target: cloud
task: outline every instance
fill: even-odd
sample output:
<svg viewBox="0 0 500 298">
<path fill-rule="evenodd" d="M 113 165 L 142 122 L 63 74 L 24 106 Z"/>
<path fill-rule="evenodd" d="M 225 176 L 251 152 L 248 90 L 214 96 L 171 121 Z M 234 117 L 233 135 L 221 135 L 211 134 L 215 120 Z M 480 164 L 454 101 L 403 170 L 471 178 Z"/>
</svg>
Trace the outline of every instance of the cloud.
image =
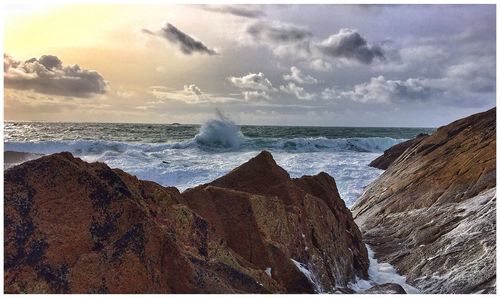
<svg viewBox="0 0 500 298">
<path fill-rule="evenodd" d="M 318 58 L 313 60 L 309 63 L 309 67 L 314 70 L 319 71 L 327 71 L 332 70 L 332 65 L 328 62 L 320 58 Z"/>
<path fill-rule="evenodd" d="M 89 97 L 96 94 L 105 94 L 107 85 L 104 79 L 98 72 L 90 70 L 82 69 L 77 65 L 64 66 L 58 57 L 51 55 L 44 55 L 38 59 L 34 58 L 24 61 L 20 61 L 16 60 L 10 56 L 4 54 L 4 82 L 6 88 L 25 90 L 32 90 L 36 92 L 47 94 L 76 97 Z"/>
<path fill-rule="evenodd" d="M 286 93 L 295 95 L 298 99 L 303 100 L 311 100 L 315 98 L 315 94 L 309 93 L 304 90 L 304 88 L 298 86 L 294 83 L 291 82 L 287 84 L 289 85 L 284 86 L 280 86 L 280 90 L 281 90 Z"/>
<path fill-rule="evenodd" d="M 440 90 L 430 87 L 426 80 L 410 78 L 404 81 L 400 80 L 388 80 L 383 76 L 376 77 L 372 77 L 370 81 L 365 83 L 359 84 L 354 86 L 353 90 L 340 93 L 342 96 L 357 102 L 368 103 L 387 103 L 400 102 L 423 101 L 430 99 L 435 93 L 441 92 Z"/>
<path fill-rule="evenodd" d="M 274 90 L 272 84 L 265 76 L 262 72 L 257 73 L 250 73 L 247 75 L 240 77 L 227 77 L 228 81 L 238 88 L 243 89 L 259 90 L 264 91 L 269 91 Z"/>
<path fill-rule="evenodd" d="M 262 16 L 265 16 L 265 12 L 262 10 L 260 5 L 205 5 L 202 7 L 206 10 L 221 13 L 230 14 L 241 17 L 250 18 L 258 18 Z"/>
<path fill-rule="evenodd" d="M 375 58 L 381 59 L 385 59 L 382 49 L 378 46 L 369 45 L 365 39 L 355 30 L 347 28 L 343 28 L 336 34 L 331 35 L 326 39 L 316 45 L 318 48 L 324 55 L 336 58 L 343 58 L 351 60 L 355 60 L 361 63 L 367 64 L 371 64 Z"/>
<path fill-rule="evenodd" d="M 471 92 L 484 93 L 495 92 L 496 88 L 496 75 L 495 64 L 490 62 L 495 60 L 493 57 L 479 57 L 473 61 L 469 61 L 458 64 L 452 65 L 447 69 L 444 77 L 438 81 L 438 84 L 452 88 L 460 89 L 466 91 Z"/>
<path fill-rule="evenodd" d="M 336 89 L 334 88 L 325 88 L 321 93 L 321 98 L 325 100 L 332 100 L 336 99 L 339 95 Z"/>
<path fill-rule="evenodd" d="M 315 78 L 309 75 L 304 74 L 301 70 L 294 66 L 293 65 L 290 69 L 291 73 L 283 76 L 284 80 L 291 81 L 293 81 L 300 84 L 314 84 L 318 82 L 319 81 Z"/>
<path fill-rule="evenodd" d="M 308 39 L 308 38 L 312 37 L 312 33 L 307 29 L 303 27 L 298 26 L 287 23 L 280 22 L 274 21 L 276 22 L 258 22 L 254 23 L 247 27 L 247 33 L 254 38 L 254 40 L 262 42 L 283 43 L 292 42 L 296 42 Z"/>
<path fill-rule="evenodd" d="M 208 48 L 205 44 L 200 41 L 196 40 L 192 37 L 185 33 L 181 31 L 170 23 L 168 23 L 157 32 L 154 32 L 147 29 L 142 29 L 143 33 L 151 35 L 160 36 L 164 38 L 168 41 L 174 44 L 178 45 L 181 52 L 187 55 L 191 55 L 194 53 L 204 54 L 211 55 L 219 55 L 215 50 Z"/>
<path fill-rule="evenodd" d="M 312 69 L 323 71 L 333 68 L 329 61 L 340 59 L 347 61 L 354 61 L 363 64 L 370 64 L 376 59 L 383 60 L 387 59 L 381 46 L 368 44 L 367 40 L 354 29 L 345 28 L 323 40 L 316 39 L 313 34 L 308 28 L 289 23 L 275 21 L 271 22 L 260 21 L 249 25 L 246 31 L 254 41 L 269 47 L 276 57 L 289 59 L 293 61 L 308 61 L 309 65 Z"/>
<path fill-rule="evenodd" d="M 48 69 L 60 68 L 62 67 L 62 63 L 60 59 L 58 57 L 51 55 L 44 55 L 37 61 L 46 67 Z M 37 60 L 33 58 L 30 60 L 35 61 Z"/>
<path fill-rule="evenodd" d="M 246 101 L 251 101 L 266 100 L 270 100 L 271 98 L 269 94 L 267 92 L 263 91 L 262 92 L 258 91 L 243 91 L 242 94 L 243 94 Z"/>
<path fill-rule="evenodd" d="M 420 75 L 431 75 L 437 71 L 438 69 L 437 65 L 441 65 L 445 64 L 451 60 L 450 53 L 446 47 L 435 44 L 418 44 L 406 45 L 400 49 L 393 41 L 386 40 L 383 44 L 384 54 L 387 60 L 386 63 L 376 65 L 373 69 L 383 72 L 406 72 L 417 73 Z"/>
<path fill-rule="evenodd" d="M 150 103 L 150 105 L 159 104 L 164 104 L 164 101 L 176 101 L 183 102 L 187 104 L 197 104 L 220 103 L 224 103 L 231 102 L 242 101 L 242 99 L 224 96 L 218 96 L 214 94 L 207 93 L 203 93 L 195 84 L 191 84 L 187 85 L 184 85 L 182 90 L 178 90 L 170 88 L 163 86 L 151 86 L 148 92 L 153 95 L 157 99 L 161 101 Z"/>
<path fill-rule="evenodd" d="M 185 92 L 189 92 L 195 95 L 200 96 L 202 95 L 200 88 L 193 84 L 189 84 L 191 85 L 184 85 L 184 90 Z"/>
</svg>

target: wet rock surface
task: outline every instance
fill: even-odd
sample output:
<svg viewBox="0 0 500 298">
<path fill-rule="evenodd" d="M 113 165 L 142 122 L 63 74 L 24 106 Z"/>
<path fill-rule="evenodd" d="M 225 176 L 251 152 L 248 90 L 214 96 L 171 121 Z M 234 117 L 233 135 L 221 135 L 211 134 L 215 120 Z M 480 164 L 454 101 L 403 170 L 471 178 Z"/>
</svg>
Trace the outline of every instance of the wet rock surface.
<svg viewBox="0 0 500 298">
<path fill-rule="evenodd" d="M 406 294 L 406 292 L 403 287 L 398 284 L 391 283 L 387 283 L 385 284 L 377 285 L 373 287 L 362 292 L 360 293 L 365 294 Z"/>
<path fill-rule="evenodd" d="M 365 241 L 375 252 L 377 258 L 396 267 L 399 272 L 407 277 L 408 283 L 427 293 L 456 293 L 495 292 L 496 264 L 496 108 L 486 112 L 473 115 L 440 128 L 432 135 L 424 138 L 410 146 L 377 180 L 368 187 L 352 209 L 356 221 L 363 232 Z"/>
<path fill-rule="evenodd" d="M 367 278 L 368 260 L 366 249 L 350 212 L 339 197 L 334 180 L 325 173 L 293 179 L 276 164 L 269 153 L 263 152 L 227 175 L 212 182 L 180 193 L 177 189 L 138 179 L 118 169 L 112 169 L 102 163 L 87 163 L 67 153 L 55 154 L 26 162 L 5 171 L 4 226 L 4 288 L 6 293 L 306 293 L 334 291 L 338 287 L 344 287 L 356 278 Z"/>
</svg>

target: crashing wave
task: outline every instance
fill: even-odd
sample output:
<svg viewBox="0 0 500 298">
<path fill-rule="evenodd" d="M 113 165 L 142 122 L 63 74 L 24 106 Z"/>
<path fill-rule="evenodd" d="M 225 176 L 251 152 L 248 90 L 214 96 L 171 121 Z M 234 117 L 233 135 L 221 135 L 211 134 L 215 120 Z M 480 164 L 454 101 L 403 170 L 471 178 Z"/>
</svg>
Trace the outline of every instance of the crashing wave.
<svg viewBox="0 0 500 298">
<path fill-rule="evenodd" d="M 177 142 L 169 142 L 161 144 L 147 143 L 130 143 L 106 141 L 93 141 L 89 140 L 69 141 L 58 140 L 54 141 L 24 142 L 4 142 L 4 150 L 32 153 L 48 154 L 67 151 L 77 155 L 99 155 L 106 152 L 125 153 L 129 151 L 139 151 L 147 153 L 151 153 L 174 149 L 199 149 L 203 151 L 212 151 L 216 152 L 225 151 L 254 151 L 265 150 L 301 153 L 326 151 L 327 152 L 381 152 L 405 140 L 385 137 L 359 138 L 331 139 L 321 137 L 317 138 L 271 139 L 260 139 L 246 138 L 239 132 L 226 127 L 220 128 L 220 122 L 202 130 L 194 139 Z"/>
<path fill-rule="evenodd" d="M 227 149 L 238 149 L 244 141 L 244 138 L 239 126 L 225 116 L 218 110 L 216 110 L 217 119 L 211 120 L 203 124 L 198 134 L 194 138 L 195 143 L 201 146 L 210 148 Z"/>
<path fill-rule="evenodd" d="M 395 139 L 387 137 L 350 138 L 329 139 L 324 137 L 318 137 L 316 138 L 304 138 L 282 139 L 277 139 L 272 143 L 268 144 L 270 148 L 281 149 L 287 151 L 303 152 L 330 151 L 344 151 L 367 152 L 381 152 L 405 140 L 403 139 Z"/>
<path fill-rule="evenodd" d="M 203 151 L 254 151 L 265 150 L 301 153 L 326 151 L 327 152 L 370 152 L 379 153 L 405 140 L 384 137 L 329 139 L 324 137 L 312 138 L 297 138 L 289 139 L 281 138 L 271 139 L 245 138 L 240 131 L 228 125 L 217 122 L 206 126 L 193 139 L 177 142 L 172 141 L 160 144 L 148 143 L 127 143 L 121 142 L 84 140 L 74 141 L 64 141 L 60 140 L 52 141 L 26 142 L 4 142 L 5 150 L 32 153 L 48 154 L 67 151 L 77 155 L 99 155 L 106 152 L 125 153 L 129 151 L 139 151 L 147 153 L 161 152 L 172 149 L 199 149 Z"/>
</svg>

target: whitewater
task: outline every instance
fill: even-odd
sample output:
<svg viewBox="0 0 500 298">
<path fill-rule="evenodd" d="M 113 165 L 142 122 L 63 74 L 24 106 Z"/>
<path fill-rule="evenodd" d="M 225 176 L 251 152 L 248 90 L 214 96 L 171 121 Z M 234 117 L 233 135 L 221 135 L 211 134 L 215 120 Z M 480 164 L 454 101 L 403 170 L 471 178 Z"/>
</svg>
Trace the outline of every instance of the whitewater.
<svg viewBox="0 0 500 298">
<path fill-rule="evenodd" d="M 270 151 L 279 165 L 289 172 L 292 177 L 316 174 L 323 171 L 335 178 L 341 196 L 348 207 L 352 206 L 365 187 L 383 171 L 366 166 L 374 159 L 390 147 L 423 132 L 428 134 L 433 129 L 417 128 L 367 128 L 311 127 L 250 126 L 239 126 L 219 112 L 215 118 L 201 125 L 159 124 L 62 123 L 20 122 L 4 122 L 4 150 L 40 154 L 48 154 L 65 151 L 90 162 L 98 161 L 107 163 L 110 167 L 119 168 L 136 176 L 141 179 L 153 181 L 165 186 L 174 186 L 182 190 L 211 181 L 247 161 L 263 150 Z"/>
</svg>

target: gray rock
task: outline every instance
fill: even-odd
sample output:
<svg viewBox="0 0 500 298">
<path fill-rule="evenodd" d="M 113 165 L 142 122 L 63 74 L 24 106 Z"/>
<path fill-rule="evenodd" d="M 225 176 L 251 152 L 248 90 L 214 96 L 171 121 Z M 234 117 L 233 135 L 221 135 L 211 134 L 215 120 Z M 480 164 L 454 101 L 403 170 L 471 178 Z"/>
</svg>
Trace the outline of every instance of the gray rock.
<svg viewBox="0 0 500 298">
<path fill-rule="evenodd" d="M 436 132 L 410 147 L 373 183 L 368 187 L 352 209 L 356 221 L 363 233 L 365 242 L 373 249 L 379 261 L 391 263 L 401 275 L 406 275 L 408 283 L 418 288 L 422 293 L 459 293 L 494 292 L 496 277 L 496 203 L 496 108 L 486 112 L 473 115 L 440 128 Z"/>
<path fill-rule="evenodd" d="M 382 284 L 374 286 L 373 287 L 362 292 L 360 293 L 365 294 L 406 294 L 406 292 L 403 287 L 398 284 L 392 283 L 385 283 L 387 284 Z"/>
</svg>

